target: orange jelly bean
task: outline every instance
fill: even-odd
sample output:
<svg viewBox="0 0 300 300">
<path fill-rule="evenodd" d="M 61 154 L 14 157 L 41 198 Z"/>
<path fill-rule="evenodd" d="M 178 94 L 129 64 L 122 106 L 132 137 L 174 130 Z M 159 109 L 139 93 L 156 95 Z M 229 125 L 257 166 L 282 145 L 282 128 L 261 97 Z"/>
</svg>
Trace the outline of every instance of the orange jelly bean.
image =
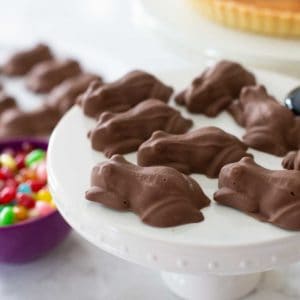
<svg viewBox="0 0 300 300">
<path fill-rule="evenodd" d="M 26 208 L 22 206 L 14 206 L 13 209 L 14 215 L 15 213 L 15 217 L 18 221 L 22 221 L 27 219 L 28 217 L 28 212 Z"/>
</svg>

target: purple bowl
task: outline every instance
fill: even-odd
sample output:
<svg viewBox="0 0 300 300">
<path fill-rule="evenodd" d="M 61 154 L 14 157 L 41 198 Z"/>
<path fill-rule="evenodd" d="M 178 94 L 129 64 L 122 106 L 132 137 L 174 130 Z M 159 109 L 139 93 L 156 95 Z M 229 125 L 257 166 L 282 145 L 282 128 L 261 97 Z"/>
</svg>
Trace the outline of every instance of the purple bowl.
<svg viewBox="0 0 300 300">
<path fill-rule="evenodd" d="M 43 217 L 4 227 L 0 227 L 0 263 L 25 263 L 40 257 L 54 248 L 64 240 L 70 232 L 71 228 L 69 226 L 64 220 L 57 210 L 44 217 Z M 25 139 L 17 139 L 1 141 L 0 144 L 0 152 L 7 148 L 18 150 L 24 142 L 28 142 L 34 146 L 42 149 L 47 150 L 48 143 L 47 140 L 33 139 L 27 138 Z"/>
</svg>

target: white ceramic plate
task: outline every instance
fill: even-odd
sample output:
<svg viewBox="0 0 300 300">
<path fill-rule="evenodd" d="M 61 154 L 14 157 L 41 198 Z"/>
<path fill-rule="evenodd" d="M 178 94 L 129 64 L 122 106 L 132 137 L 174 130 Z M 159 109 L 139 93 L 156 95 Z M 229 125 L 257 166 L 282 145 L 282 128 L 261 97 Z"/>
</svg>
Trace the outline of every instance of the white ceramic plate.
<svg viewBox="0 0 300 300">
<path fill-rule="evenodd" d="M 192 272 L 209 271 L 221 273 L 237 273 L 250 272 L 267 269 L 286 262 L 300 258 L 300 234 L 279 229 L 269 224 L 262 223 L 236 210 L 212 203 L 210 207 L 203 209 L 205 218 L 204 222 L 169 228 L 156 228 L 143 224 L 137 216 L 130 212 L 121 213 L 107 208 L 99 204 L 89 202 L 85 199 L 84 195 L 89 186 L 91 168 L 98 162 L 106 160 L 102 153 L 92 151 L 86 135 L 88 129 L 95 125 L 94 121 L 87 118 L 83 115 L 79 107 L 75 107 L 60 121 L 51 138 L 48 155 L 49 178 L 51 189 L 56 199 L 58 207 L 69 223 L 85 237 L 96 245 L 124 258 L 154 267 L 162 267 L 166 270 Z M 295 79 L 257 70 L 256 74 L 259 82 L 266 84 L 270 92 L 280 99 L 299 83 Z M 188 115 L 184 108 L 179 108 L 185 115 L 193 119 L 195 128 L 212 125 L 217 126 L 239 137 L 243 135 L 244 129 L 238 126 L 228 114 L 224 112 L 217 118 L 208 118 L 202 115 Z M 157 74 L 161 79 L 176 87 L 177 91 L 184 87 L 200 70 L 183 70 L 165 74 Z M 250 150 L 255 156 L 256 161 L 260 164 L 271 169 L 281 169 L 281 158 L 256 151 Z M 217 190 L 217 180 L 212 180 L 200 175 L 193 175 L 208 196 L 212 198 L 213 192 Z M 125 155 L 132 162 L 136 162 L 136 153 Z"/>
</svg>

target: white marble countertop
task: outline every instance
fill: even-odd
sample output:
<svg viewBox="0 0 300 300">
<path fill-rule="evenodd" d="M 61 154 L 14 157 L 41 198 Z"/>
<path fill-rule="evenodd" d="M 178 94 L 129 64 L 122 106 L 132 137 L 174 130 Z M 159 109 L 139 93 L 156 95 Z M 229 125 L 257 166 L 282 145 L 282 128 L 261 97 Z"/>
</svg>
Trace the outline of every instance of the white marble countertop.
<svg viewBox="0 0 300 300">
<path fill-rule="evenodd" d="M 50 254 L 32 263 L 17 266 L 11 265 L 0 265 L 0 299 L 11 300 L 67 300 L 72 299 L 81 300 L 142 300 L 175 300 L 179 298 L 172 295 L 160 279 L 157 272 L 127 262 L 103 252 L 87 242 L 73 232 L 65 242 Z M 266 273 L 257 291 L 244 300 L 293 300 L 300 299 L 300 265 L 293 265 L 282 270 Z"/>
<path fill-rule="evenodd" d="M 130 13 L 130 0 L 64 0 L 41 1 L 31 0 L 0 0 L 0 45 L 21 45 L 40 40 L 47 41 L 54 45 L 56 49 L 64 49 L 84 58 L 87 53 L 92 53 L 93 57 L 99 57 L 99 62 L 110 76 L 134 67 L 145 68 L 150 70 L 188 67 L 191 63 L 164 48 L 153 36 L 133 27 L 129 21 Z M 157 272 L 123 261 L 100 250 L 91 245 L 73 232 L 65 242 L 50 254 L 32 263 L 21 265 L 0 265 L 0 300 L 35 300 L 39 299 L 74 300 L 100 300 L 107 299 L 112 300 L 159 299 L 168 300 L 179 299 L 170 293 L 161 280 Z M 247 300 L 289 300 L 300 299 L 300 264 L 291 266 L 281 270 L 266 273 L 257 291 L 248 297 Z"/>
</svg>

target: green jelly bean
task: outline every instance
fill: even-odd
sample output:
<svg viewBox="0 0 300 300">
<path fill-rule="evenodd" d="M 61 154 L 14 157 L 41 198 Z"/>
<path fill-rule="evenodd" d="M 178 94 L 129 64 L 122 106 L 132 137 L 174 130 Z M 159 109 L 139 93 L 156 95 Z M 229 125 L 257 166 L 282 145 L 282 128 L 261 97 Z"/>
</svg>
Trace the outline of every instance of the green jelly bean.
<svg viewBox="0 0 300 300">
<path fill-rule="evenodd" d="M 7 206 L 3 208 L 0 213 L 0 226 L 6 226 L 10 225 L 14 223 L 15 217 L 13 209 L 13 207 L 9 206 Z"/>
<path fill-rule="evenodd" d="M 12 202 L 4 205 L 0 205 L 0 212 L 6 207 L 11 206 L 9 207 L 13 207 L 14 206 L 14 202 L 13 204 Z"/>
<path fill-rule="evenodd" d="M 30 167 L 31 166 L 40 161 L 45 159 L 46 154 L 45 151 L 44 151 L 40 149 L 37 149 L 30 152 L 30 153 L 26 155 L 25 160 L 25 164 Z"/>
</svg>

